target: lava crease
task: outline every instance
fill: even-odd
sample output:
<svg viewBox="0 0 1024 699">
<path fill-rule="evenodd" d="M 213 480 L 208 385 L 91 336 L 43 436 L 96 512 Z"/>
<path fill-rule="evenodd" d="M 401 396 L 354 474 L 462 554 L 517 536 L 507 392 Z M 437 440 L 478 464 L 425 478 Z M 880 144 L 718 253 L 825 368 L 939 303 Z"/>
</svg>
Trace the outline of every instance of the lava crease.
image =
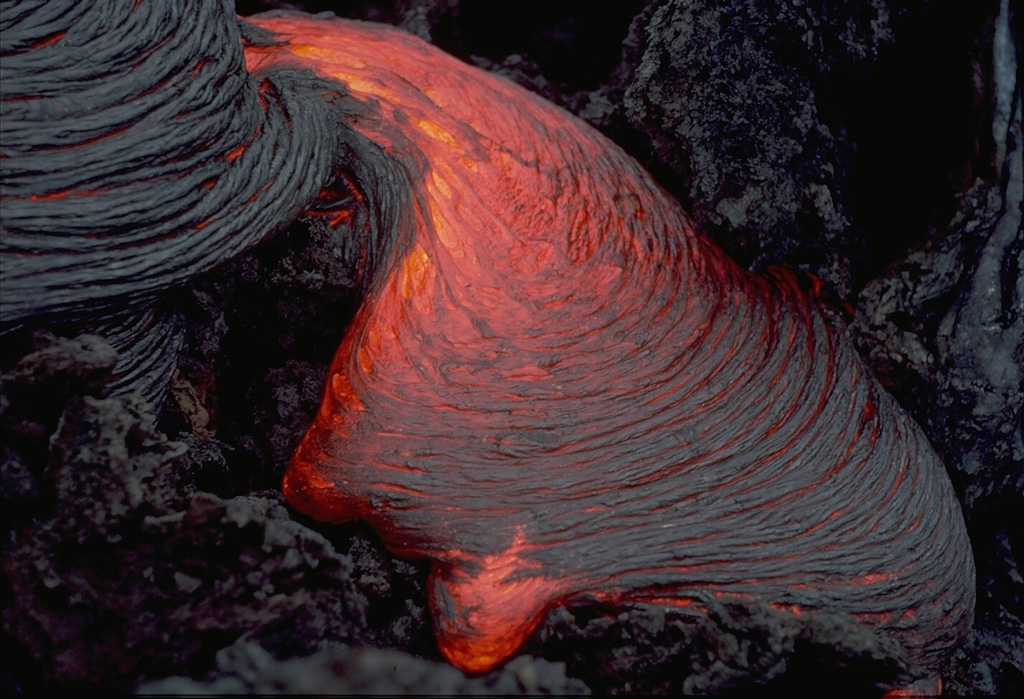
<svg viewBox="0 0 1024 699">
<path fill-rule="evenodd" d="M 632 158 L 588 125 L 539 97 L 392 27 L 279 12 L 247 20 L 275 36 L 245 49 L 250 67 L 304 66 L 344 87 L 341 103 L 353 188 L 370 213 L 362 222 L 382 240 L 366 296 L 332 363 L 322 406 L 285 473 L 284 493 L 295 508 L 324 521 L 367 520 L 396 555 L 430 560 L 429 595 L 439 647 L 453 665 L 483 672 L 515 653 L 551 607 L 563 602 L 652 603 L 700 607 L 713 597 L 764 602 L 788 611 L 842 611 L 901 643 L 912 662 L 934 673 L 970 628 L 974 602 L 973 560 L 963 518 L 944 468 L 918 428 L 872 378 L 844 333 L 783 274 L 769 279 L 744 271 L 695 230 L 683 210 Z"/>
</svg>

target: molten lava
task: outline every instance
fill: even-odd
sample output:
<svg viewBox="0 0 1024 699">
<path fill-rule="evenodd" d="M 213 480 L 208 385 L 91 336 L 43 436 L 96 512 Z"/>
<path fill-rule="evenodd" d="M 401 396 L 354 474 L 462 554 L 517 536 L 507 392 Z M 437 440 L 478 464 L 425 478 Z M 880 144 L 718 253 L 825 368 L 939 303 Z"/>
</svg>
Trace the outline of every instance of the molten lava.
<svg viewBox="0 0 1024 699">
<path fill-rule="evenodd" d="M 517 86 L 461 62 L 393 27 L 279 13 L 252 20 L 281 42 L 247 47 L 249 66 L 301 65 L 342 84 L 354 183 L 389 238 L 363 304 L 335 357 L 320 412 L 299 447 L 284 479 L 284 492 L 294 507 L 323 521 L 367 520 L 396 555 L 430 560 L 430 598 L 439 646 L 452 663 L 469 671 L 486 671 L 514 653 L 552 605 L 579 600 L 700 606 L 715 597 L 760 600 L 794 613 L 822 609 L 845 612 L 901 642 L 914 662 L 934 671 L 970 627 L 974 598 L 973 562 L 962 517 L 945 471 L 918 428 L 876 384 L 844 336 L 788 279 L 770 281 L 743 271 L 693 228 L 683 211 L 632 158 L 586 124 Z"/>
</svg>

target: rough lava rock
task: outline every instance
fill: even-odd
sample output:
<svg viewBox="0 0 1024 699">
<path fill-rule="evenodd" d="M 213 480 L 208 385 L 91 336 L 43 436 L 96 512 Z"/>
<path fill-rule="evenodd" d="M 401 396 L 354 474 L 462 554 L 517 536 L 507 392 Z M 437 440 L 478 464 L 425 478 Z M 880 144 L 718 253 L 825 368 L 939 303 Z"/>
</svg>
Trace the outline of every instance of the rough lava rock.
<svg viewBox="0 0 1024 699">
<path fill-rule="evenodd" d="M 480 677 L 468 677 L 449 665 L 413 657 L 397 651 L 368 647 L 331 646 L 305 657 L 280 662 L 257 644 L 239 642 L 218 652 L 216 679 L 206 684 L 182 677 L 168 678 L 141 685 L 137 692 L 148 695 L 261 694 L 334 695 L 353 694 L 430 695 L 497 695 L 534 694 L 579 695 L 590 693 L 581 681 L 566 677 L 564 665 L 526 656 L 513 659 L 501 669 Z"/>
</svg>

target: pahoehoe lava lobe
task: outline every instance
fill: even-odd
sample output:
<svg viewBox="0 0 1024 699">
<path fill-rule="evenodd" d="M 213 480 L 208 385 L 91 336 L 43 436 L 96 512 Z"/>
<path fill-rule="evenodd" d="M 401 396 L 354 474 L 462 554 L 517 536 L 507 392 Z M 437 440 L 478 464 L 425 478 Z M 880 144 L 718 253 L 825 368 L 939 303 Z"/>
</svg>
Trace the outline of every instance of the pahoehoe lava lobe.
<svg viewBox="0 0 1024 699">
<path fill-rule="evenodd" d="M 760 600 L 796 613 L 820 609 L 843 611 L 901 642 L 912 661 L 934 673 L 972 623 L 974 567 L 962 516 L 944 469 L 918 428 L 868 374 L 845 337 L 784 274 L 770 280 L 743 271 L 693 228 L 683 211 L 630 157 L 587 125 L 523 89 L 471 67 L 396 29 L 348 21 L 277 14 L 254 19 L 280 42 L 247 48 L 249 66 L 302 65 L 344 85 L 353 185 L 370 214 L 362 219 L 388 233 L 366 297 L 335 358 L 319 416 L 304 438 L 285 476 L 284 491 L 295 508 L 326 521 L 366 519 L 395 554 L 431 560 L 430 595 L 439 647 L 453 663 L 467 670 L 484 671 L 514 653 L 551 606 L 564 601 L 649 602 L 699 608 L 712 597 Z"/>
<path fill-rule="evenodd" d="M 158 406 L 174 370 L 182 336 L 175 305 L 166 299 L 167 293 L 273 235 L 301 214 L 334 176 L 336 116 L 330 104 L 329 87 L 306 72 L 275 68 L 251 74 L 245 71 L 239 24 L 228 3 L 199 1 L 128 3 L 117 0 L 5 3 L 0 22 L 0 267 L 0 335 L 38 326 L 77 334 L 84 327 L 106 338 L 119 352 L 110 389 L 115 393 L 140 392 Z"/>
</svg>

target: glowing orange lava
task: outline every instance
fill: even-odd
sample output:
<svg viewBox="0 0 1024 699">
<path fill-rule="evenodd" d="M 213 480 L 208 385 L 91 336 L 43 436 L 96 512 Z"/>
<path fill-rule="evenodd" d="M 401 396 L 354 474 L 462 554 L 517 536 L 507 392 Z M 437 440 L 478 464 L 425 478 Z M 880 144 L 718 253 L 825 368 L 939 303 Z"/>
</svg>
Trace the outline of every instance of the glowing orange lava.
<svg viewBox="0 0 1024 699">
<path fill-rule="evenodd" d="M 247 48 L 249 65 L 301 65 L 346 87 L 346 121 L 361 168 L 352 185 L 393 221 L 391 245 L 334 360 L 320 413 L 296 452 L 284 481 L 285 496 L 298 509 L 325 521 L 365 518 L 395 554 L 431 560 L 430 599 L 440 649 L 463 670 L 486 671 L 514 653 L 551 606 L 573 598 L 692 605 L 717 597 L 764 601 L 783 611 L 845 611 L 902 642 L 914 661 L 934 669 L 969 627 L 973 605 L 973 563 L 960 511 L 943 468 L 918 429 L 874 382 L 843 335 L 784 276 L 774 284 L 741 270 L 692 227 L 680 208 L 633 159 L 594 130 L 555 106 L 500 78 L 481 72 L 394 28 L 342 20 L 283 15 L 251 20 L 274 33 L 281 44 Z"/>
</svg>

